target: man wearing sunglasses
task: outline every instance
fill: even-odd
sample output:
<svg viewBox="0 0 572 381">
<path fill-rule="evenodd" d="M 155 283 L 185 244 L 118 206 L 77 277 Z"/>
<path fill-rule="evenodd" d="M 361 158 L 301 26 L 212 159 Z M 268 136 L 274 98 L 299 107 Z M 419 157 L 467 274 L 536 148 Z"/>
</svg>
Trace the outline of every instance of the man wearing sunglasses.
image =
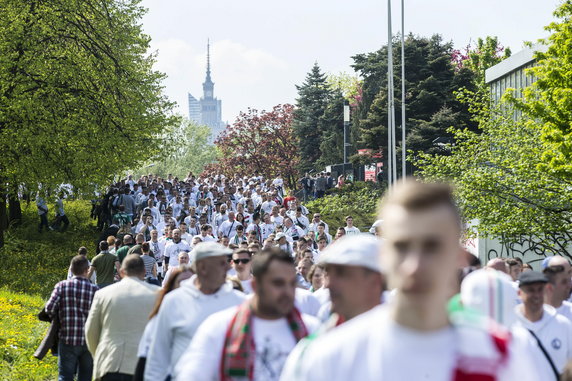
<svg viewBox="0 0 572 381">
<path fill-rule="evenodd" d="M 249 250 L 245 249 L 239 249 L 232 254 L 231 261 L 231 265 L 234 269 L 236 271 L 236 275 L 240 281 L 245 294 L 252 294 L 252 288 L 251 284 L 252 280 L 251 265 L 251 254 Z"/>
<path fill-rule="evenodd" d="M 572 303 L 568 302 L 567 300 L 570 294 L 572 283 L 571 284 L 572 268 L 569 262 L 564 258 L 560 256 L 554 256 L 549 260 L 548 265 L 543 271 L 548 281 L 545 291 L 544 300 L 545 303 L 555 308 L 557 312 L 567 318 L 572 322 Z"/>
</svg>

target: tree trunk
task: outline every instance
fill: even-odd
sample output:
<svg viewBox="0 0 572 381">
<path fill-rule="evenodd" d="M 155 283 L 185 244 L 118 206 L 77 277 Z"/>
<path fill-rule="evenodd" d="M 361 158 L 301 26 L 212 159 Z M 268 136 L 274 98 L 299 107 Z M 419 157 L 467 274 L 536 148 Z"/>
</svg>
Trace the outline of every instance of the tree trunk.
<svg viewBox="0 0 572 381">
<path fill-rule="evenodd" d="M 0 248 L 4 247 L 4 232 L 8 226 L 8 220 L 6 204 L 6 195 L 4 185 L 2 178 L 0 178 Z"/>
<path fill-rule="evenodd" d="M 17 197 L 14 197 L 10 196 L 9 199 L 9 223 L 11 224 L 18 225 L 21 223 L 22 219 L 22 213 L 21 206 L 20 202 Z"/>
<path fill-rule="evenodd" d="M 11 187 L 12 188 L 8 196 L 9 214 L 9 224 L 19 225 L 22 220 L 22 214 L 21 205 L 18 196 L 18 187 L 15 182 Z"/>
</svg>

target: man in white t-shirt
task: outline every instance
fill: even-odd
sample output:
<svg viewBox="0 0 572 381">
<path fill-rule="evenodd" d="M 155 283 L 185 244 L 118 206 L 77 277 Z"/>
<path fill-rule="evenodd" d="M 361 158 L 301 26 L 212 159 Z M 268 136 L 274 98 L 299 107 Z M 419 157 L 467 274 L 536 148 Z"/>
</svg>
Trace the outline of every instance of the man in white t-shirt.
<svg viewBox="0 0 572 381">
<path fill-rule="evenodd" d="M 560 256 L 554 256 L 549 260 L 548 265 L 543 271 L 548 280 L 548 283 L 545 290 L 544 301 L 545 303 L 550 305 L 556 309 L 558 313 L 569 319 L 572 324 L 572 303 L 568 302 L 567 300 L 570 294 L 571 286 L 572 267 L 566 259 Z"/>
<path fill-rule="evenodd" d="M 253 277 L 251 271 L 252 264 L 251 263 L 251 259 L 252 253 L 247 249 L 238 249 L 232 254 L 231 265 L 235 272 L 236 276 L 241 283 L 244 293 L 248 295 L 252 293 L 252 287 L 251 285 Z"/>
<path fill-rule="evenodd" d="M 194 338 L 175 368 L 174 377 L 178 380 L 201 380 L 208 381 L 240 379 L 258 381 L 277 381 L 287 357 L 298 341 L 317 328 L 319 322 L 311 316 L 301 314 L 294 306 L 296 283 L 296 276 L 293 259 L 286 253 L 273 249 L 260 252 L 254 257 L 252 267 L 254 278 L 251 284 L 255 295 L 239 306 L 223 311 L 212 316 L 200 326 Z"/>
<path fill-rule="evenodd" d="M 186 241 L 181 239 L 181 231 L 178 229 L 173 229 L 173 240 L 167 243 L 166 242 L 164 253 L 165 265 L 165 271 L 167 271 L 170 266 L 178 266 L 178 256 L 179 252 L 184 251 L 189 252 L 191 251 L 189 243 Z"/>
<path fill-rule="evenodd" d="M 228 237 L 233 237 L 236 233 L 236 229 L 239 225 L 241 226 L 243 225 L 239 222 L 235 220 L 235 214 L 233 211 L 229 211 L 231 212 L 228 212 L 228 220 L 222 222 L 219 227 L 218 230 L 218 236 L 221 237 L 223 236 Z"/>
<path fill-rule="evenodd" d="M 550 362 L 555 366 L 557 372 L 561 374 L 567 364 L 572 358 L 572 323 L 565 317 L 557 313 L 555 308 L 547 304 L 544 304 L 544 294 L 546 285 L 548 280 L 542 273 L 534 271 L 528 271 L 521 274 L 519 278 L 519 289 L 518 294 L 522 301 L 516 308 L 518 319 L 521 326 L 530 331 L 537 341 L 540 348 L 544 348 L 547 354 L 544 359 L 551 367 Z M 553 379 L 557 380 L 556 375 Z"/>
<path fill-rule="evenodd" d="M 360 230 L 357 227 L 353 226 L 353 218 L 352 216 L 348 216 L 345 218 L 346 226 L 344 227 L 345 233 L 346 235 L 359 234 L 360 234 Z"/>
<path fill-rule="evenodd" d="M 468 379 L 487 379 L 499 381 L 528 381 L 539 380 L 529 362 L 520 360 L 520 353 L 508 343 L 508 336 L 505 331 L 502 336 L 478 327 L 465 327 L 450 323 L 447 311 L 447 304 L 457 281 L 457 267 L 463 252 L 459 244 L 461 229 L 460 219 L 453 199 L 451 188 L 445 185 L 422 183 L 410 180 L 398 184 L 383 202 L 381 216 L 384 220 L 382 267 L 386 271 L 390 288 L 397 288 L 391 303 L 379 306 L 354 318 L 315 340 L 304 354 L 293 376 L 297 381 L 347 380 L 374 381 L 394 381 L 425 380 L 452 381 Z"/>
</svg>

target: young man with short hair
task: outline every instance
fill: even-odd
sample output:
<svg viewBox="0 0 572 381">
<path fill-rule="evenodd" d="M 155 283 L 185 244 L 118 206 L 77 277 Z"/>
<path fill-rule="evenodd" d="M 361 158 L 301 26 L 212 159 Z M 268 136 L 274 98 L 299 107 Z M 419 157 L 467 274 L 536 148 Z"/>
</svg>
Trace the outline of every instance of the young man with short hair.
<svg viewBox="0 0 572 381">
<path fill-rule="evenodd" d="M 359 234 L 361 232 L 360 231 L 357 227 L 353 226 L 353 217 L 351 216 L 347 216 L 345 219 L 346 225 L 344 228 L 346 236 L 347 235 Z"/>
<path fill-rule="evenodd" d="M 187 380 L 232 380 L 237 378 L 258 381 L 277 381 L 280 376 L 285 360 L 298 341 L 305 337 L 317 327 L 318 323 L 316 319 L 310 316 L 301 314 L 294 306 L 296 287 L 296 274 L 293 260 L 291 256 L 279 250 L 273 249 L 256 254 L 252 266 L 254 278 L 252 282 L 254 296 L 237 307 L 230 308 L 213 315 L 200 326 L 193 340 L 177 364 L 174 375 L 176 379 Z"/>
<path fill-rule="evenodd" d="M 458 212 L 452 197 L 452 190 L 447 185 L 423 183 L 410 180 L 397 184 L 383 202 L 380 218 L 384 220 L 382 254 L 379 258 L 388 278 L 389 287 L 397 289 L 392 302 L 371 309 L 315 340 L 301 359 L 296 381 L 355 380 L 365 381 L 424 380 L 456 380 L 534 381 L 538 378 L 524 351 L 503 334 L 498 334 L 485 328 L 468 326 L 450 322 L 447 310 L 448 301 L 455 291 L 454 286 L 457 282 L 458 264 L 463 252 L 460 244 L 461 224 Z"/>
</svg>

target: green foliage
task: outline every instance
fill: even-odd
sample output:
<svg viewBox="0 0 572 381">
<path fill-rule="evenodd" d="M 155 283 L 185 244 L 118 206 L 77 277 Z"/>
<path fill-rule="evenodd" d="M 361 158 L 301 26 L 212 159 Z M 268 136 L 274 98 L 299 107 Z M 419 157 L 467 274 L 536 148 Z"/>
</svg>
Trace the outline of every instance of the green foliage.
<svg viewBox="0 0 572 381">
<path fill-rule="evenodd" d="M 572 131 L 570 127 L 572 122 L 572 46 L 570 42 L 572 38 L 572 1 L 568 0 L 562 2 L 554 14 L 558 21 L 553 22 L 545 28 L 552 33 L 547 39 L 538 41 L 549 46 L 546 52 L 536 52 L 535 56 L 537 65 L 529 69 L 527 73 L 534 76 L 536 80 L 533 84 L 523 91 L 523 96 L 520 100 L 513 94 L 507 94 L 508 99 L 529 118 L 541 132 L 541 137 L 548 147 L 542 152 L 542 160 L 538 165 L 541 170 L 553 172 L 557 176 L 570 181 L 572 177 Z"/>
<path fill-rule="evenodd" d="M 6 242 L 4 247 L 0 249 L 0 262 L 2 266 L 0 273 L 0 284 L 14 291 L 32 294 L 37 294 L 43 297 L 48 297 L 58 281 L 65 279 L 71 258 L 76 255 L 79 247 L 84 246 L 88 248 L 90 259 L 95 253 L 95 242 L 98 236 L 94 221 L 89 217 L 91 206 L 89 201 L 65 201 L 66 214 L 71 221 L 68 230 L 63 233 L 52 231 L 46 231 L 38 234 L 37 228 L 39 220 L 35 203 L 23 204 L 23 223 L 19 226 L 10 228 L 6 233 Z M 54 209 L 53 205 L 49 205 L 50 219 L 54 217 Z"/>
<path fill-rule="evenodd" d="M 316 167 L 316 161 L 320 158 L 322 153 L 320 149 L 321 137 L 322 131 L 320 127 L 320 121 L 323 117 L 329 100 L 331 91 L 327 83 L 327 79 L 325 75 L 321 70 L 317 63 L 315 63 L 302 85 L 296 87 L 298 91 L 298 97 L 296 101 L 296 108 L 293 123 L 294 135 L 297 141 L 300 157 L 299 168 L 300 172 L 305 172 Z"/>
<path fill-rule="evenodd" d="M 343 115 L 344 101 L 344 96 L 340 90 L 335 90 L 331 92 L 331 97 L 324 110 L 323 114 L 319 119 L 318 124 L 318 128 L 321 132 L 320 143 L 320 149 L 321 155 L 317 162 L 317 165 L 323 167 L 334 164 L 343 163 L 344 135 Z"/>
<path fill-rule="evenodd" d="M 57 378 L 57 358 L 48 353 L 41 362 L 32 356 L 40 343 L 48 327 L 47 323 L 38 321 L 36 315 L 43 307 L 44 301 L 41 297 L 15 293 L 6 289 L 0 289 L 0 380 L 26 380 L 30 381 L 51 380 Z"/>
<path fill-rule="evenodd" d="M 473 82 L 473 73 L 467 69 L 457 71 L 452 61 L 453 47 L 451 42 L 444 42 L 441 36 L 436 34 L 429 38 L 409 34 L 405 40 L 405 73 L 407 129 L 407 146 L 415 151 L 426 151 L 434 148 L 433 141 L 438 138 L 451 138 L 446 129 L 450 126 L 443 123 L 445 119 L 454 120 L 457 127 L 472 127 L 474 123 L 467 111 L 467 107 L 456 99 L 453 92 L 461 87 L 471 87 Z M 386 159 L 387 143 L 387 82 L 387 46 L 383 46 L 379 51 L 354 56 L 354 68 L 363 79 L 363 97 L 356 110 L 355 116 L 352 120 L 354 129 L 359 129 L 361 138 L 358 145 L 362 148 L 369 148 L 377 152 L 381 151 Z M 401 44 L 397 35 L 393 45 L 395 61 L 394 71 L 395 105 L 397 128 L 401 123 Z"/>
<path fill-rule="evenodd" d="M 211 136 L 211 131 L 209 127 L 199 125 L 185 118 L 181 118 L 179 130 L 178 128 L 174 134 L 164 137 L 169 141 L 168 148 L 160 153 L 154 160 L 154 165 L 151 171 L 156 174 L 165 178 L 169 174 L 181 178 L 185 178 L 190 171 L 196 174 L 202 172 L 206 166 L 214 161 L 217 155 L 216 148 L 213 144 L 209 144 L 209 140 Z M 149 165 L 135 172 L 136 176 L 146 174 L 150 171 Z"/>
<path fill-rule="evenodd" d="M 458 202 L 466 221 L 479 219 L 478 232 L 481 236 L 502 237 L 509 240 L 523 235 L 530 237 L 546 250 L 570 255 L 567 250 L 567 242 L 572 242 L 571 230 L 572 226 L 572 196 L 569 191 L 569 183 L 550 172 L 539 169 L 541 154 L 548 148 L 540 139 L 540 131 L 533 121 L 523 119 L 515 120 L 507 105 L 502 105 L 493 109 L 489 118 L 481 120 L 479 133 L 466 130 L 451 129 L 457 144 L 451 147 L 451 156 L 421 154 L 416 164 L 421 169 L 418 174 L 428 180 L 443 180 L 452 182 L 455 186 Z"/>
<path fill-rule="evenodd" d="M 153 70 L 155 56 L 148 53 L 150 38 L 142 32 L 141 18 L 145 12 L 137 0 L 70 0 L 38 1 L 0 0 L 0 111 L 0 172 L 4 179 L 15 184 L 26 184 L 29 190 L 33 190 L 41 183 L 48 187 L 67 182 L 78 187 L 91 187 L 95 184 L 107 184 L 113 175 L 129 168 L 136 168 L 156 153 L 163 150 L 163 134 L 174 126 L 175 119 L 169 116 L 173 105 L 162 93 L 163 74 Z"/>
<path fill-rule="evenodd" d="M 354 182 L 346 185 L 340 189 L 335 188 L 328 192 L 326 196 L 309 202 L 305 204 L 311 213 L 316 212 L 320 212 L 322 218 L 330 227 L 330 233 L 335 235 L 335 229 L 345 226 L 345 216 L 352 215 L 354 219 L 354 225 L 359 228 L 362 232 L 368 230 L 376 219 L 377 210 L 383 191 L 372 183 L 366 182 Z"/>
</svg>

